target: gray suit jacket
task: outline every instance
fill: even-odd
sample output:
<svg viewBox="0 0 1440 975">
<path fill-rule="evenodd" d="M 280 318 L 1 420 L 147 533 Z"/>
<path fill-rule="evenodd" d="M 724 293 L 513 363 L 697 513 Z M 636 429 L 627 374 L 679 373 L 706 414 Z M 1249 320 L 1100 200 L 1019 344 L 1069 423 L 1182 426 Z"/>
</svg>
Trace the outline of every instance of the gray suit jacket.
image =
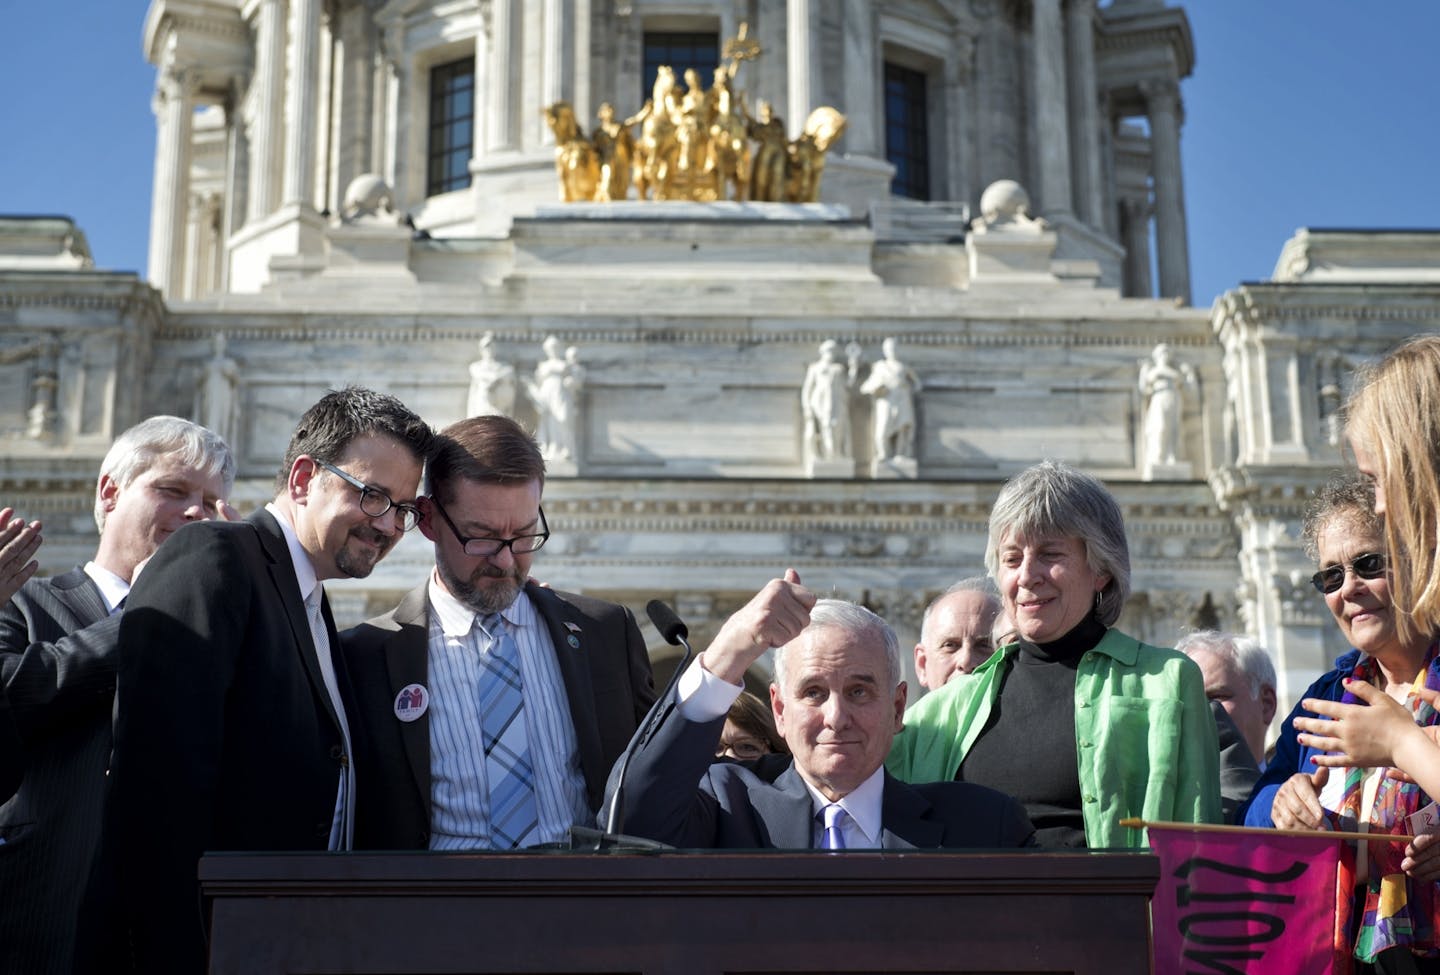
<svg viewBox="0 0 1440 975">
<path fill-rule="evenodd" d="M 96 851 L 111 742 L 111 717 L 115 683 L 115 649 L 119 617 L 110 618 L 98 588 L 80 568 L 52 579 L 31 579 L 0 611 L 0 674 L 25 754 L 24 778 L 17 793 L 0 807 L 0 886 L 6 906 L 0 913 L 0 972 L 69 973 L 80 899 Z"/>
<path fill-rule="evenodd" d="M 622 832 L 688 849 L 809 849 L 812 845 L 814 818 L 812 799 L 799 773 L 792 765 L 771 782 L 743 763 L 715 762 L 715 749 L 726 718 L 705 722 L 689 722 L 676 713 L 674 692 L 656 705 L 663 717 L 639 745 L 626 776 Z M 1032 845 L 1034 830 L 1021 805 L 1011 797 L 985 787 L 962 781 L 908 785 L 886 773 L 882 802 L 882 849 L 1003 848 Z M 612 773 L 599 823 L 605 825 L 617 783 L 619 764 Z"/>
<path fill-rule="evenodd" d="M 431 806 L 431 759 L 428 715 L 408 723 L 397 720 L 393 705 L 398 693 L 412 682 L 428 686 L 428 600 L 425 584 L 408 593 L 394 611 L 347 631 L 341 636 L 355 691 L 355 707 L 350 716 L 353 733 L 357 728 L 357 849 L 426 849 L 429 843 Z M 599 806 L 607 773 L 655 699 L 649 659 L 633 615 L 624 606 L 531 585 L 526 590 L 551 635 L 567 697 L 591 809 Z"/>
</svg>

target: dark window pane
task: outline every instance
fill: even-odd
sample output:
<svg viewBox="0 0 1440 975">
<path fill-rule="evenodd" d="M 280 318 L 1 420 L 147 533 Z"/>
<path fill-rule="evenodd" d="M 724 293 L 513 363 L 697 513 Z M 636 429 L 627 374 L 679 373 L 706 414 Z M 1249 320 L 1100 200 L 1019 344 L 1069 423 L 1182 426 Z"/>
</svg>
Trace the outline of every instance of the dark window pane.
<svg viewBox="0 0 1440 975">
<path fill-rule="evenodd" d="M 930 199 L 927 111 L 927 79 L 925 73 L 887 62 L 885 66 L 886 158 L 897 168 L 892 183 L 892 193 L 920 201 Z"/>
<path fill-rule="evenodd" d="M 473 147 L 473 102 L 474 64 L 472 56 L 436 67 L 430 71 L 430 107 L 428 125 L 429 134 L 427 157 L 427 195 L 434 195 L 468 187 L 470 181 L 468 163 Z"/>
<path fill-rule="evenodd" d="M 708 87 L 712 82 L 715 68 L 720 64 L 718 33 L 692 32 L 646 32 L 643 40 L 644 60 L 641 79 L 642 86 L 641 101 L 651 98 L 658 67 L 668 65 L 673 69 L 678 85 L 684 90 L 684 71 L 694 68 L 698 73 L 702 84 Z"/>
</svg>

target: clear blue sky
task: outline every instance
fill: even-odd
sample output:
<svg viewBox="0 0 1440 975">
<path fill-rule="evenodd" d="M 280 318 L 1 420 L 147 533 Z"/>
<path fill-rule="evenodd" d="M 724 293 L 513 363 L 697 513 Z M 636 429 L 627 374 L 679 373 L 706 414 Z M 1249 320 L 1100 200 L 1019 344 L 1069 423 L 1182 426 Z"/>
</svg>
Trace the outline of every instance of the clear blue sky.
<svg viewBox="0 0 1440 975">
<path fill-rule="evenodd" d="M 1197 53 L 1195 73 L 1181 84 L 1186 113 L 1183 138 L 1194 300 L 1201 307 L 1240 282 L 1268 278 L 1283 242 L 1299 227 L 1440 228 L 1440 201 L 1436 176 L 1440 161 L 1440 71 L 1433 47 L 1440 38 L 1440 1 L 1390 0 L 1382 4 L 1359 4 L 1349 0 L 1192 0 L 1184 5 L 1191 20 Z M 71 215 L 86 232 L 99 267 L 120 270 L 144 270 L 155 131 L 150 103 L 154 74 L 141 53 L 144 0 L 0 0 L 0 21 L 9 39 L 0 66 L 0 212 Z"/>
</svg>

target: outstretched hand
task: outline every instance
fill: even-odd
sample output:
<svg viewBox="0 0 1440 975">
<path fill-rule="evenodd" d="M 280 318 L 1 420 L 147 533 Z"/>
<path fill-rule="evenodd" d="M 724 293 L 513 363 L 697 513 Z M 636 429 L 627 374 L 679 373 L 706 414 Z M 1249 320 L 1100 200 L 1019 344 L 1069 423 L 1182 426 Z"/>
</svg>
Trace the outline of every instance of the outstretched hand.
<svg viewBox="0 0 1440 975">
<path fill-rule="evenodd" d="M 27 524 L 23 519 L 13 517 L 14 512 L 11 507 L 0 509 L 0 602 L 8 601 L 38 570 L 39 564 L 33 557 L 43 541 L 40 521 L 33 521 Z"/>
<path fill-rule="evenodd" d="M 771 580 L 743 607 L 729 618 L 702 655 L 702 665 L 715 676 L 732 683 L 740 683 L 747 668 L 770 648 L 781 646 L 791 641 L 808 626 L 811 610 L 818 597 L 803 585 L 794 568 L 786 570 L 783 578 Z"/>
<path fill-rule="evenodd" d="M 1337 753 L 1312 757 L 1314 764 L 1325 766 L 1395 767 L 1402 770 L 1427 793 L 1433 796 L 1440 795 L 1440 750 L 1428 729 L 1415 724 L 1411 712 L 1380 690 L 1366 683 L 1351 681 L 1346 687 L 1366 704 L 1350 705 L 1306 699 L 1301 706 L 1325 717 L 1294 719 L 1300 744 Z M 1440 700 L 1434 693 L 1421 690 L 1421 696 L 1433 705 Z"/>
</svg>

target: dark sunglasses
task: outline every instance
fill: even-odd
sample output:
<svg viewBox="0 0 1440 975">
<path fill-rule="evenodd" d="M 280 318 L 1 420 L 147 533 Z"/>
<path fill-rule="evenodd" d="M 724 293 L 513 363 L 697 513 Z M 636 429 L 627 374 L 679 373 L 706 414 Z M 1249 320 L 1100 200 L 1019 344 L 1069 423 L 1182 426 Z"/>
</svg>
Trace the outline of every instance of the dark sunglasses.
<svg viewBox="0 0 1440 975">
<path fill-rule="evenodd" d="M 1341 564 L 1333 565 L 1323 568 L 1311 577 L 1311 581 L 1317 591 L 1323 594 L 1330 594 L 1339 590 L 1344 583 L 1347 568 L 1354 572 L 1357 578 L 1371 580 L 1384 576 L 1387 569 L 1387 561 L 1385 555 L 1380 553 L 1367 553 L 1357 556 L 1348 566 Z"/>
</svg>

